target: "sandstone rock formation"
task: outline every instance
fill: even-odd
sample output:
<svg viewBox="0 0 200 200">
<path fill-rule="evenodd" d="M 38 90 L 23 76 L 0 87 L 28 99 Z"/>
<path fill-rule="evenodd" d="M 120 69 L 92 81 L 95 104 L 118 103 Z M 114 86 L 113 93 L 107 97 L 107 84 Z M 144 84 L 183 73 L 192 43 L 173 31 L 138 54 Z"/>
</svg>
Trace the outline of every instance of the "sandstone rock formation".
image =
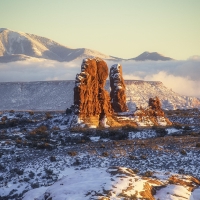
<svg viewBox="0 0 200 200">
<path fill-rule="evenodd" d="M 144 126 L 142 125 L 159 126 L 157 125 L 163 126 L 170 125 L 172 124 L 168 118 L 166 118 L 164 113 L 161 107 L 161 105 L 160 101 L 158 97 L 154 97 L 156 98 L 150 98 L 149 101 L 149 106 L 146 108 L 145 109 L 141 107 L 142 108 L 137 109 L 134 115 L 137 119 L 137 124 Z"/>
<path fill-rule="evenodd" d="M 157 97 L 149 99 L 149 106 L 144 109 L 142 107 L 134 112 L 134 114 L 130 112 L 125 112 L 129 110 L 128 109 L 126 103 L 125 86 L 124 81 L 122 75 L 122 69 L 121 65 L 117 64 L 112 66 L 110 70 L 110 86 L 111 88 L 110 97 L 108 92 L 104 88 L 108 74 L 108 67 L 105 61 L 99 58 L 95 58 L 91 59 L 88 58 L 83 60 L 81 67 L 81 73 L 76 75 L 75 85 L 74 90 L 74 104 L 73 108 L 75 115 L 74 121 L 75 126 L 83 126 L 87 125 L 91 127 L 95 128 L 99 126 L 108 127 L 124 126 L 129 125 L 134 127 L 137 126 L 156 126 L 160 125 L 162 126 L 171 125 L 171 122 L 166 118 L 162 109 L 160 101 Z"/>
<path fill-rule="evenodd" d="M 111 65 L 110 72 L 110 76 L 109 74 L 110 80 L 110 84 L 111 90 L 110 95 L 111 99 L 111 103 L 112 107 L 115 112 L 124 112 L 128 111 L 128 108 L 126 104 L 126 96 L 125 92 L 126 90 L 124 80 L 122 76 L 122 67 L 120 64 L 116 64 L 112 66 Z"/>
<path fill-rule="evenodd" d="M 87 124 L 92 124 L 96 126 L 98 126 L 102 119 L 105 123 L 105 116 L 107 117 L 111 116 L 113 111 L 111 107 L 109 94 L 104 88 L 106 81 L 107 76 L 108 78 L 108 67 L 106 63 L 102 60 L 98 58 L 93 58 L 95 59 L 84 59 L 81 66 L 81 73 L 76 75 L 76 78 L 74 90 L 74 99 L 75 113 Z"/>
</svg>

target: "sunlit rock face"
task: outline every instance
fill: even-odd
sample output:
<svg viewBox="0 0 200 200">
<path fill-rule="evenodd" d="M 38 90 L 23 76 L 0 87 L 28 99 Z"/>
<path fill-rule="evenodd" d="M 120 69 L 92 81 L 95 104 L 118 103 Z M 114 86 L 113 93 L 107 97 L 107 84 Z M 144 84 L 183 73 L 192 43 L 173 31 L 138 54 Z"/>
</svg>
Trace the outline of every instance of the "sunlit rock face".
<svg viewBox="0 0 200 200">
<path fill-rule="evenodd" d="M 81 73 L 76 75 L 75 85 L 74 90 L 74 99 L 75 113 L 88 124 L 93 124 L 98 127 L 100 121 L 106 117 L 104 116 L 108 117 L 111 116 L 113 112 L 111 107 L 109 94 L 104 88 L 108 74 L 108 67 L 105 61 L 102 60 L 98 58 L 95 58 L 91 59 L 84 59 L 81 66 Z"/>
<path fill-rule="evenodd" d="M 111 93 L 110 91 L 111 103 L 112 107 L 115 112 L 124 112 L 128 111 L 128 108 L 126 104 L 126 93 L 125 95 L 126 89 L 124 81 L 122 74 L 122 67 L 120 64 L 116 64 L 112 66 L 111 65 L 110 72 L 110 83 Z"/>
</svg>

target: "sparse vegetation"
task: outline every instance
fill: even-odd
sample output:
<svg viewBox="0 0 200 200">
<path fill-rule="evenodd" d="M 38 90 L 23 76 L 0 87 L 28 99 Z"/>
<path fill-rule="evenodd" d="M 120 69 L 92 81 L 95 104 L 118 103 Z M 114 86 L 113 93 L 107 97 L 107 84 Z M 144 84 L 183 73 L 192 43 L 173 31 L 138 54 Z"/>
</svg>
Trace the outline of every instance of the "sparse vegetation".
<svg viewBox="0 0 200 200">
<path fill-rule="evenodd" d="M 183 149 L 179 152 L 183 155 L 187 155 L 187 152 Z"/>
<path fill-rule="evenodd" d="M 41 126 L 35 129 L 28 133 L 32 136 L 44 136 L 44 137 L 48 135 L 47 128 L 46 126 Z"/>
<path fill-rule="evenodd" d="M 109 156 L 108 152 L 104 152 L 103 151 L 102 156 L 107 157 Z"/>
<path fill-rule="evenodd" d="M 200 143 L 196 143 L 196 147 L 199 148 L 200 148 Z"/>
<path fill-rule="evenodd" d="M 34 112 L 32 111 L 27 112 L 30 114 L 28 115 L 32 115 L 30 116 L 34 115 Z"/>
<path fill-rule="evenodd" d="M 46 118 L 47 119 L 51 119 L 52 117 L 52 116 L 48 111 L 46 114 L 45 112 Z"/>
<path fill-rule="evenodd" d="M 75 151 L 69 151 L 68 154 L 69 156 L 73 156 L 72 157 L 77 155 L 78 153 Z"/>
</svg>

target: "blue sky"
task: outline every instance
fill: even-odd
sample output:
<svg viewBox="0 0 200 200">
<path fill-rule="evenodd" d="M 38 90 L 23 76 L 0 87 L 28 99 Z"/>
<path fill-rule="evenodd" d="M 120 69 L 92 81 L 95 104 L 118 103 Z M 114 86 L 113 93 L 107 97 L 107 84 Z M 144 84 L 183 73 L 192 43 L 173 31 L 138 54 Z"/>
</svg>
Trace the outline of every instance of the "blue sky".
<svg viewBox="0 0 200 200">
<path fill-rule="evenodd" d="M 12 30 L 35 34 L 49 38 L 67 46 L 74 48 L 83 47 L 97 50 L 106 54 L 126 58 L 134 57 L 145 51 L 156 51 L 162 54 L 179 60 L 183 60 L 194 55 L 200 55 L 200 0 L 133 0 L 57 0 L 58 1 L 50 0 L 19 0 L 15 1 L 11 0 L 0 0 L 0 27 L 7 28 Z"/>
</svg>

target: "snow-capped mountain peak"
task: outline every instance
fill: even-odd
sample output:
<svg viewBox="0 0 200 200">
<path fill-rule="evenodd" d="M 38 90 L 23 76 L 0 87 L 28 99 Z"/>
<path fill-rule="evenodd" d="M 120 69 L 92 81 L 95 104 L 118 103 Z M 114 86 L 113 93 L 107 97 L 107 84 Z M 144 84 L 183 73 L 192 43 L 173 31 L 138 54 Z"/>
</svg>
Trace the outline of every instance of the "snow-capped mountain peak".
<svg viewBox="0 0 200 200">
<path fill-rule="evenodd" d="M 9 30 L 5 28 L 1 28 L 0 31 L 0 56 L 4 57 L 3 63 L 4 62 L 9 62 L 11 59 L 13 62 L 13 57 L 15 57 L 17 61 L 19 58 L 19 56 L 15 56 L 20 54 L 20 58 L 25 59 L 28 57 L 27 56 L 31 57 L 47 59 L 59 61 L 71 61 L 77 59 L 81 59 L 87 57 L 99 57 L 103 59 L 115 59 L 110 56 L 101 53 L 97 51 L 92 50 L 83 48 L 73 49 L 60 44 L 50 39 L 32 34 L 31 34 Z"/>
</svg>

